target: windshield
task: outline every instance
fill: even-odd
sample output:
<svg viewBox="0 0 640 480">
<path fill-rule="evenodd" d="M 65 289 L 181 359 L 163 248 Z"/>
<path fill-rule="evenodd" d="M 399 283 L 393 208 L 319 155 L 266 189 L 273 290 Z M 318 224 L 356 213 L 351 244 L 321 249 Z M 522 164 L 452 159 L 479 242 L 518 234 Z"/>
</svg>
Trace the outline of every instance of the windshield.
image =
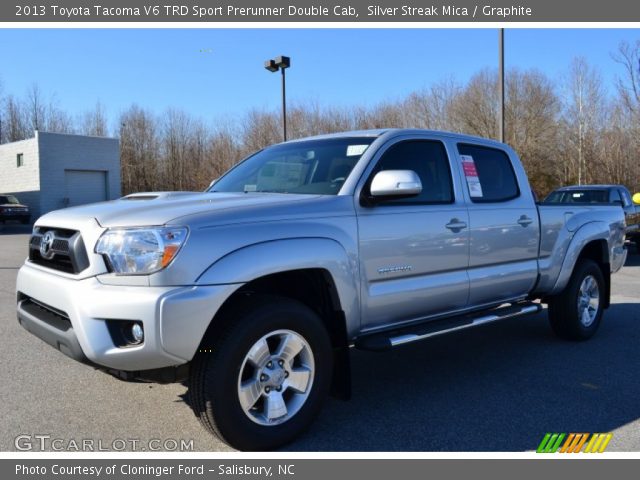
<svg viewBox="0 0 640 480">
<path fill-rule="evenodd" d="M 208 190 L 212 192 L 257 192 L 336 195 L 357 162 L 375 138 L 371 137 L 358 137 L 356 138 L 338 138 L 319 140 L 312 140 L 278 145 L 264 149 L 245 160 L 222 177 Z"/>
<path fill-rule="evenodd" d="M 15 196 L 11 195 L 1 195 L 0 198 L 0 204 L 19 204 L 18 200 Z"/>
<path fill-rule="evenodd" d="M 608 194 L 607 190 L 570 190 L 568 191 L 557 191 L 553 192 L 545 199 L 544 203 L 578 203 L 582 204 L 587 203 L 608 203 Z"/>
</svg>

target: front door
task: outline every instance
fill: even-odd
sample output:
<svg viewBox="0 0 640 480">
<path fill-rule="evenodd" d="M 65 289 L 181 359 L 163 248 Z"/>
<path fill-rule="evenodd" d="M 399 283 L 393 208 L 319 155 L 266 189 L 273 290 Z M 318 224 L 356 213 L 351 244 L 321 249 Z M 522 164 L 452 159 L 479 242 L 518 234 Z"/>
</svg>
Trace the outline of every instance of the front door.
<svg viewBox="0 0 640 480">
<path fill-rule="evenodd" d="M 464 308 L 468 304 L 469 282 L 467 274 L 469 241 L 469 220 L 466 206 L 458 194 L 460 189 L 459 176 L 452 176 L 450 161 L 444 144 L 438 140 L 425 139 L 421 140 L 404 140 L 392 144 L 377 157 L 375 167 L 366 180 L 363 189 L 365 196 L 374 173 L 384 170 L 413 170 L 420 176 L 423 192 L 415 197 L 384 201 L 370 206 L 362 205 L 358 199 L 356 207 L 358 221 L 362 295 L 362 330 L 376 329 L 399 323 L 422 319 L 429 316 Z"/>
</svg>

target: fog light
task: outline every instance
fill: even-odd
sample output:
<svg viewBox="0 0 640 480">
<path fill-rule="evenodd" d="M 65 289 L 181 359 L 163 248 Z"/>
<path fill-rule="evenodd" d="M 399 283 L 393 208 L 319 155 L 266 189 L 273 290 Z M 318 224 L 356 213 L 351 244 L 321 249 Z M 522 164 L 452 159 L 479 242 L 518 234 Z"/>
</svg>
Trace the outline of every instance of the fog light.
<svg viewBox="0 0 640 480">
<path fill-rule="evenodd" d="M 131 328 L 131 336 L 134 342 L 134 343 L 138 344 L 143 342 L 144 338 L 144 332 L 142 326 L 138 323 L 134 323 Z"/>
</svg>

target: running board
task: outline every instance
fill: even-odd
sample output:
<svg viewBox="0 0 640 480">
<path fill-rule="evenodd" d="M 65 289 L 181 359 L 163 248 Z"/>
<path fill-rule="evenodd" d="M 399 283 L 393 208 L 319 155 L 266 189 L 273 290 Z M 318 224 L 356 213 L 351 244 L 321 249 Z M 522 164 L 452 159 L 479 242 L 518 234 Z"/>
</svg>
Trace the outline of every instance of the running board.
<svg viewBox="0 0 640 480">
<path fill-rule="evenodd" d="M 542 310 L 542 306 L 537 303 L 519 303 L 483 312 L 445 319 L 431 321 L 399 329 L 366 335 L 356 339 L 355 348 L 372 351 L 381 351 L 388 350 L 394 347 L 461 330 L 502 320 L 536 313 Z"/>
</svg>

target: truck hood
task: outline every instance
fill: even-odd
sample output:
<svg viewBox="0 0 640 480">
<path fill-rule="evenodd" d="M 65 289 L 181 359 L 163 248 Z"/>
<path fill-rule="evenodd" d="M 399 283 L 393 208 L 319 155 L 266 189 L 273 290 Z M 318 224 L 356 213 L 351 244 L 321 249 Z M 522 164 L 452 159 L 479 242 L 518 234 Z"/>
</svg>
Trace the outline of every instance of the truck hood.
<svg viewBox="0 0 640 480">
<path fill-rule="evenodd" d="M 199 224 L 205 223 L 210 225 L 249 222 L 289 216 L 294 211 L 306 210 L 302 205 L 316 202 L 323 196 L 311 195 L 257 193 L 236 193 L 152 192 L 148 193 L 130 195 L 117 200 L 69 208 L 50 212 L 39 219 L 36 225 L 61 226 L 94 218 L 102 227 L 125 227 L 159 225 L 180 223 L 189 224 L 191 219 L 197 219 Z M 325 209 L 311 208 L 316 214 Z"/>
</svg>

